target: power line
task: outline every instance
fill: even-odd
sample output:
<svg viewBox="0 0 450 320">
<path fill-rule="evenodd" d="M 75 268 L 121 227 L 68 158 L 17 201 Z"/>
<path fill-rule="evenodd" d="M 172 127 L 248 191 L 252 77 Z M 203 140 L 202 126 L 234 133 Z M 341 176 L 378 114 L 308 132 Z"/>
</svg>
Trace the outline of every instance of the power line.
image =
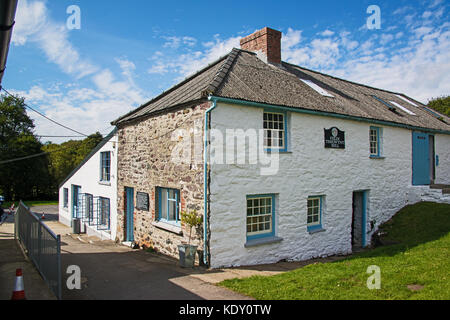
<svg viewBox="0 0 450 320">
<path fill-rule="evenodd" d="M 24 106 L 29 109 L 33 111 L 46 119 L 66 129 L 76 133 L 83 136 L 83 137 L 87 137 L 89 136 L 85 134 L 66 126 L 48 117 L 42 113 L 31 107 L 28 104 L 24 103 Z M 5 89 L 2 87 L 1 89 L 5 92 L 11 97 L 17 101 L 18 100 L 17 97 L 16 97 L 10 93 Z"/>
</svg>

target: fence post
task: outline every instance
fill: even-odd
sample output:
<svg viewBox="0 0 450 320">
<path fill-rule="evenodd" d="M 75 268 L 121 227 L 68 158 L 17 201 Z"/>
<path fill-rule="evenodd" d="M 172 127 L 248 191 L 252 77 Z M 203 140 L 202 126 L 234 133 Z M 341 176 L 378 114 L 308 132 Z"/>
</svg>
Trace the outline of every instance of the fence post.
<svg viewBox="0 0 450 320">
<path fill-rule="evenodd" d="M 41 262 L 41 258 L 42 244 L 41 246 L 42 240 L 42 223 L 40 218 L 38 218 L 38 250 L 37 261 L 40 271 L 42 267 Z"/>
<path fill-rule="evenodd" d="M 57 293 L 58 291 L 57 296 L 58 300 L 62 300 L 62 279 L 61 260 L 61 236 L 59 235 L 57 235 L 56 243 L 57 259 L 57 274 L 58 272 L 57 279 L 58 284 Z"/>
</svg>

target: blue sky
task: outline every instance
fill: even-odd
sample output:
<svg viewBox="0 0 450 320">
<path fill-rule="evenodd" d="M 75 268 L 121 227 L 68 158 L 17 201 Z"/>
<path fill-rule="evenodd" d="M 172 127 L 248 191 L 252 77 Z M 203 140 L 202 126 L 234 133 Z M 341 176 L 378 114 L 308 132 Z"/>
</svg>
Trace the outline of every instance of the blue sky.
<svg viewBox="0 0 450 320">
<path fill-rule="evenodd" d="M 407 94 L 423 102 L 431 98 L 450 94 L 450 34 L 449 5 L 444 0 L 404 1 L 320 1 L 165 1 L 135 0 L 131 1 L 81 0 L 19 0 L 16 22 L 3 85 L 6 89 L 26 97 L 29 104 L 54 119 L 87 134 L 97 131 L 105 133 L 112 129 L 109 124 L 114 119 L 145 102 L 239 45 L 239 39 L 266 26 L 279 30 L 283 33 L 282 57 L 285 61 L 354 81 Z M 30 113 L 36 124 L 36 133 L 42 135 L 71 135 L 72 133 Z M 65 24 L 69 16 L 66 11 L 70 5 L 78 5 L 81 11 L 81 30 L 69 30 Z M 369 5 L 378 5 L 381 10 L 381 29 L 369 30 L 366 25 Z M 65 139 L 53 139 L 58 143 Z"/>
</svg>

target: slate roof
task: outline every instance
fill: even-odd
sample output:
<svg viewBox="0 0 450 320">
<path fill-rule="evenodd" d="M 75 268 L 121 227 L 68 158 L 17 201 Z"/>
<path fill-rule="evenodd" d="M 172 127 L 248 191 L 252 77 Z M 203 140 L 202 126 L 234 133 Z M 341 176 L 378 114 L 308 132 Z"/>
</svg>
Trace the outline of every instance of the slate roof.
<svg viewBox="0 0 450 320">
<path fill-rule="evenodd" d="M 234 49 L 228 54 L 147 103 L 113 122 L 114 125 L 119 125 L 132 121 L 136 121 L 147 116 L 207 99 L 210 95 L 247 101 L 344 115 L 361 118 L 378 120 L 402 124 L 411 126 L 450 132 L 450 118 L 435 112 L 433 114 L 426 110 L 425 105 L 405 95 L 360 84 L 334 77 L 284 62 L 279 66 L 268 64 L 260 60 L 254 53 L 239 49 Z M 329 92 L 335 97 L 324 97 L 304 83 L 301 79 L 309 80 Z M 390 104 L 392 100 L 416 114 L 411 115 Z M 402 100 L 396 95 L 400 95 L 417 105 L 417 107 Z M 384 104 L 380 99 L 388 103 L 389 105 Z M 394 107 L 394 112 L 388 107 Z"/>
</svg>

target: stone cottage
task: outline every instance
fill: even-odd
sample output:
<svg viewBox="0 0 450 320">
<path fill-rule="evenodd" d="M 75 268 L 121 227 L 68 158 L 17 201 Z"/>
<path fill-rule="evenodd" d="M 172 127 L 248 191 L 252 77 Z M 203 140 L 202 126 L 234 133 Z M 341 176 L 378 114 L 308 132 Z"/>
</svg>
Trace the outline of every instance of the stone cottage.
<svg viewBox="0 0 450 320">
<path fill-rule="evenodd" d="M 113 122 L 118 128 L 117 215 L 117 240 L 134 242 L 177 257 L 177 245 L 188 240 L 189 231 L 180 223 L 180 212 L 195 210 L 204 217 L 203 226 L 195 230 L 194 242 L 202 249 L 204 262 L 212 267 L 273 263 L 282 260 L 301 260 L 338 254 L 349 254 L 357 247 L 370 246 L 371 238 L 377 227 L 406 205 L 421 201 L 431 190 L 450 183 L 450 119 L 403 94 L 375 88 L 340 79 L 281 61 L 281 32 L 265 28 L 241 40 L 241 46 L 149 102 Z M 442 190 L 436 189 L 442 201 L 449 201 Z"/>
</svg>

